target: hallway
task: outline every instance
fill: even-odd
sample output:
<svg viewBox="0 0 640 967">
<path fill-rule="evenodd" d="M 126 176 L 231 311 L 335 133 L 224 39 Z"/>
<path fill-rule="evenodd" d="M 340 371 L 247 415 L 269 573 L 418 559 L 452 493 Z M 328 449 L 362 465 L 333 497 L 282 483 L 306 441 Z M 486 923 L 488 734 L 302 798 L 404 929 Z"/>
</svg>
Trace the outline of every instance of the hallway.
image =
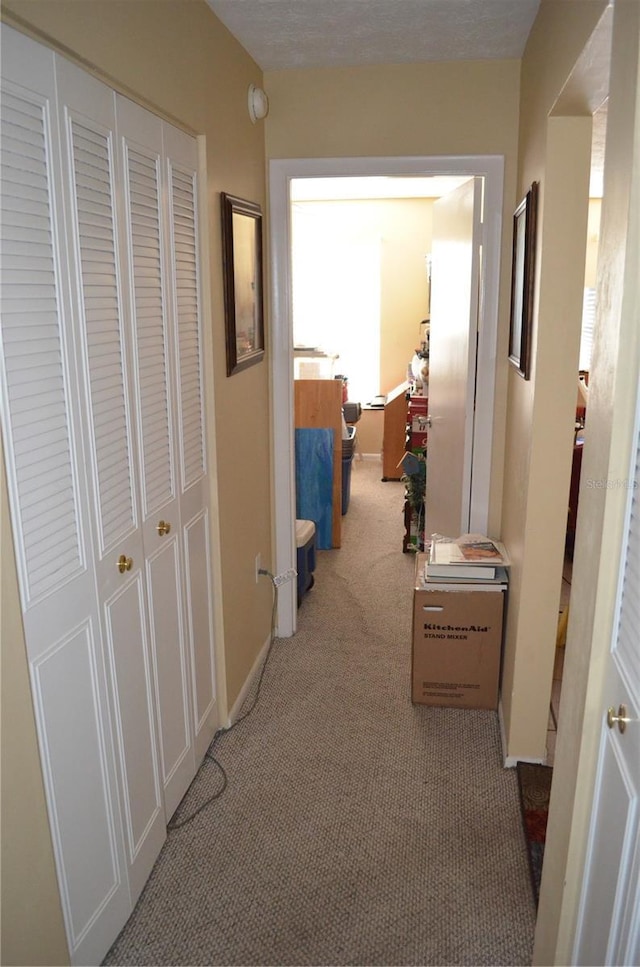
<svg viewBox="0 0 640 967">
<path fill-rule="evenodd" d="M 344 520 L 344 541 L 341 550 L 319 552 L 314 587 L 302 600 L 296 637 L 275 640 L 254 712 L 216 744 L 215 754 L 229 776 L 226 792 L 170 836 L 133 916 L 106 959 L 105 964 L 530 964 L 535 915 L 521 825 L 515 770 L 503 769 L 496 713 L 411 706 L 410 695 L 411 603 L 414 559 L 401 551 L 403 485 L 381 482 L 378 462 L 354 460 L 350 509 Z M 175 818 L 183 821 L 222 787 L 219 769 L 207 759 Z"/>
</svg>

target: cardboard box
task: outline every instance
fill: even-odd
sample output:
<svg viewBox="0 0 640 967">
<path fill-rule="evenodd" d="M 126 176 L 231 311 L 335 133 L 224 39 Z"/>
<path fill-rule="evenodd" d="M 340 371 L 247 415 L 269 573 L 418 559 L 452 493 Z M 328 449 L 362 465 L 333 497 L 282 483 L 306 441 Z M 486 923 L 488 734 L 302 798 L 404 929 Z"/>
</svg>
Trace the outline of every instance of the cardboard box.
<svg viewBox="0 0 640 967">
<path fill-rule="evenodd" d="M 414 593 L 412 661 L 412 699 L 414 703 L 436 706 L 487 709 L 497 709 L 501 657 L 505 587 L 498 584 L 483 586 L 465 582 L 448 585 L 442 582 L 430 584 L 418 580 Z"/>
</svg>

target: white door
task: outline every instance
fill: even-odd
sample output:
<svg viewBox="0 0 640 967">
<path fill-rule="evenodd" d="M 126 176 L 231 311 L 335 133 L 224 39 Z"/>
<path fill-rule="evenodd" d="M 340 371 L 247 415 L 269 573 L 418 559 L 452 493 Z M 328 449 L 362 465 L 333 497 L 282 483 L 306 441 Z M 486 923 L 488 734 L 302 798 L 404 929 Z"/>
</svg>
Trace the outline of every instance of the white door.
<svg viewBox="0 0 640 967">
<path fill-rule="evenodd" d="M 136 448 L 131 407 L 133 375 L 127 365 L 121 265 L 118 249 L 115 197 L 115 95 L 109 88 L 68 62 L 58 58 L 56 73 L 59 102 L 64 105 L 63 168 L 69 175 L 67 205 L 78 280 L 75 311 L 75 327 L 86 395 L 85 433 L 93 484 L 95 568 L 98 596 L 102 611 L 106 661 L 113 688 L 113 711 L 117 749 L 121 771 L 121 790 L 131 891 L 134 897 L 141 891 L 167 834 L 158 769 L 150 645 L 147 622 L 143 542 L 135 457 Z"/>
<path fill-rule="evenodd" d="M 639 639 L 640 617 L 640 432 L 637 432 L 634 458 L 629 475 L 630 497 L 627 528 L 623 550 L 617 621 L 608 661 L 605 693 L 610 704 L 610 712 L 604 709 L 594 805 L 586 865 L 586 873 L 576 935 L 577 939 L 573 962 L 582 965 L 630 965 L 640 963 L 640 658 Z"/>
<path fill-rule="evenodd" d="M 109 695 L 110 687 L 103 645 L 101 606 L 97 595 L 86 455 L 81 435 L 83 408 L 78 392 L 70 333 L 70 270 L 59 214 L 60 174 L 56 144 L 58 118 L 55 94 L 54 54 L 2 26 L 2 216 L 0 227 L 2 250 L 2 403 L 3 435 L 28 658 L 51 830 L 70 953 L 74 963 L 97 963 L 125 921 L 131 906 Z"/>
<path fill-rule="evenodd" d="M 189 712 L 190 702 L 187 641 L 183 603 L 176 437 L 168 284 L 163 231 L 163 210 L 162 121 L 123 97 L 117 96 L 118 153 L 124 190 L 121 194 L 121 218 L 128 265 L 126 316 L 132 336 L 133 393 L 136 404 L 142 540 L 145 565 L 159 740 L 161 774 L 166 816 L 170 816 L 184 795 L 196 771 Z"/>
<path fill-rule="evenodd" d="M 455 537 L 469 530 L 471 491 L 471 469 L 474 423 L 477 337 L 479 300 L 482 194 L 482 178 L 474 178 L 436 201 L 433 208 L 432 271 L 428 406 L 429 418 L 427 458 L 426 513 L 426 533 Z"/>
</svg>

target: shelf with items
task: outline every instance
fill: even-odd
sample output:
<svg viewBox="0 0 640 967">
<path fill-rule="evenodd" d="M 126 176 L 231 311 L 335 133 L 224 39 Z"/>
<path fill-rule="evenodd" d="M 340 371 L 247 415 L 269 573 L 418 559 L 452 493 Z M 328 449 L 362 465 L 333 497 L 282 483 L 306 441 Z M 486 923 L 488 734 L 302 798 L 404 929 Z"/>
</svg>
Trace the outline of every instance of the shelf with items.
<svg viewBox="0 0 640 967">
<path fill-rule="evenodd" d="M 424 454 L 427 446 L 428 416 L 428 398 L 424 396 L 410 396 L 408 402 L 406 437 L 406 450 L 416 454 Z"/>
<path fill-rule="evenodd" d="M 405 454 L 402 462 L 405 493 L 403 552 L 412 552 L 423 551 L 425 547 L 425 504 L 428 428 L 429 329 L 429 324 L 425 320 L 423 337 L 420 346 L 416 351 L 409 367 L 409 390 L 407 394 L 406 413 Z"/>
<path fill-rule="evenodd" d="M 430 344 L 430 322 L 427 318 L 420 323 L 420 345 L 416 349 L 408 367 L 407 378 L 410 384 L 410 396 L 428 396 Z"/>
</svg>

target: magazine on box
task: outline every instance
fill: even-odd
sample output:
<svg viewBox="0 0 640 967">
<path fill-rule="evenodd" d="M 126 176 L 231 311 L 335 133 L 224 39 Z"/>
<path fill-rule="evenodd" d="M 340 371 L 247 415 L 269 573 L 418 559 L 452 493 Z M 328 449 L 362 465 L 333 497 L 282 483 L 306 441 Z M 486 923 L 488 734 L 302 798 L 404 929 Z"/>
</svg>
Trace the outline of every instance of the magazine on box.
<svg viewBox="0 0 640 967">
<path fill-rule="evenodd" d="M 464 577 L 489 580 L 495 577 L 497 568 L 508 567 L 510 562 L 504 545 L 500 542 L 482 535 L 470 534 L 451 540 L 432 538 L 426 572 L 429 577 Z"/>
</svg>

